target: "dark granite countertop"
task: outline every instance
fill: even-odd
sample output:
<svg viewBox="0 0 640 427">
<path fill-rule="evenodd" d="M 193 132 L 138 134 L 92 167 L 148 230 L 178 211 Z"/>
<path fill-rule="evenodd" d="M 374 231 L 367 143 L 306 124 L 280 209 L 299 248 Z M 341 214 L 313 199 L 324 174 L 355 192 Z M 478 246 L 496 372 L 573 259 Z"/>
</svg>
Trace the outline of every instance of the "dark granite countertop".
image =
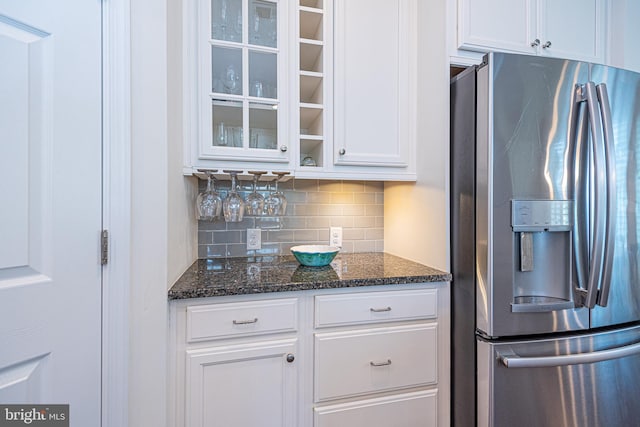
<svg viewBox="0 0 640 427">
<path fill-rule="evenodd" d="M 336 288 L 430 282 L 451 281 L 451 274 L 386 253 L 356 253 L 354 254 L 339 254 L 330 265 L 323 267 L 302 267 L 293 256 L 271 256 L 231 258 L 197 259 L 168 291 L 169 300 L 235 295 Z"/>
</svg>

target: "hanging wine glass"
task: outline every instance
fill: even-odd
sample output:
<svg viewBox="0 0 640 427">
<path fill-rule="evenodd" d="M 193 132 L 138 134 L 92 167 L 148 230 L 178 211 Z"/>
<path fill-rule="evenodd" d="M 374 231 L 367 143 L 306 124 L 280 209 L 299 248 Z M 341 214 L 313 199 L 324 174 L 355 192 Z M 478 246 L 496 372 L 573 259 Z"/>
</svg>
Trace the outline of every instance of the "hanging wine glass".
<svg viewBox="0 0 640 427">
<path fill-rule="evenodd" d="M 287 200 L 283 192 L 278 190 L 278 182 L 286 175 L 290 172 L 275 172 L 273 173 L 278 176 L 273 180 L 274 186 L 274 191 L 270 193 L 264 202 L 264 209 L 266 214 L 270 216 L 283 216 L 286 212 Z"/>
<path fill-rule="evenodd" d="M 228 173 L 231 177 L 231 187 L 223 203 L 223 209 L 224 217 L 227 222 L 241 222 L 243 219 L 245 207 L 245 202 L 237 191 L 237 183 L 236 185 L 237 175 L 240 171 L 225 170 L 222 172 Z"/>
<path fill-rule="evenodd" d="M 197 197 L 196 204 L 196 217 L 198 220 L 209 221 L 215 221 L 220 215 L 222 207 L 222 200 L 219 194 L 215 190 L 213 173 L 217 172 L 217 170 L 209 170 L 205 172 L 207 176 L 207 187 L 205 191 L 200 193 Z"/>
<path fill-rule="evenodd" d="M 267 184 L 268 194 L 264 201 L 263 210 L 263 214 L 267 216 L 274 216 L 278 208 L 277 204 L 278 200 L 272 197 L 273 193 L 273 184 L 276 179 L 275 179 Z"/>
<path fill-rule="evenodd" d="M 265 198 L 261 194 L 257 192 L 257 184 L 260 176 L 266 173 L 261 171 L 249 171 L 249 173 L 253 175 L 253 190 L 246 198 L 246 211 L 247 215 L 256 216 L 262 215 L 264 207 L 264 202 Z"/>
<path fill-rule="evenodd" d="M 278 190 L 278 182 L 285 176 L 289 174 L 289 172 L 274 172 L 278 177 L 276 181 L 276 186 L 274 196 L 277 196 L 280 200 L 280 205 L 277 214 L 281 216 L 285 215 L 286 211 L 287 204 L 287 200 L 283 192 Z"/>
</svg>

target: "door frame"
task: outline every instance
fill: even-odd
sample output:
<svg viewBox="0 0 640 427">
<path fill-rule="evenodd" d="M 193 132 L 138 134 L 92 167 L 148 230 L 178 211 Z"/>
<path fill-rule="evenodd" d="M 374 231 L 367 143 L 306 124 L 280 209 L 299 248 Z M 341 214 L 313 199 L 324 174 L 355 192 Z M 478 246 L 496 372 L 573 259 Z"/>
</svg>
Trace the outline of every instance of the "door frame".
<svg viewBox="0 0 640 427">
<path fill-rule="evenodd" d="M 128 387 L 130 272 L 131 168 L 131 121 L 130 88 L 131 77 L 130 66 L 130 0 L 102 0 L 102 5 L 103 139 L 102 143 L 103 157 L 103 229 L 109 231 L 109 260 L 102 270 L 102 427 L 128 427 Z"/>
</svg>

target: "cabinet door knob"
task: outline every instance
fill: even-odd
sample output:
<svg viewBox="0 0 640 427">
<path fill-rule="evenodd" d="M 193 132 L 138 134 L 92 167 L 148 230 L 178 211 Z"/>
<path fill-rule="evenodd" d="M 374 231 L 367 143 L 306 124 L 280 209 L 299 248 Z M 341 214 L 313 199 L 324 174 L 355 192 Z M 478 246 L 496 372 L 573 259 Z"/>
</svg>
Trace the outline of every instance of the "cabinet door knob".
<svg viewBox="0 0 640 427">
<path fill-rule="evenodd" d="M 290 354 L 287 354 L 286 358 L 287 362 L 291 363 L 295 360 L 295 356 L 293 354 L 289 353 Z"/>
<path fill-rule="evenodd" d="M 282 145 L 281 147 L 280 145 L 280 151 L 282 152 L 286 152 L 288 148 L 286 145 Z"/>
<path fill-rule="evenodd" d="M 540 45 L 540 40 L 536 38 L 531 44 L 531 47 L 536 47 Z"/>
<path fill-rule="evenodd" d="M 344 155 L 346 152 L 347 151 L 343 148 L 342 147 L 339 151 L 339 155 Z"/>
<path fill-rule="evenodd" d="M 545 41 L 547 42 L 543 44 L 542 47 L 544 49 L 551 47 L 552 43 L 549 41 Z"/>
</svg>

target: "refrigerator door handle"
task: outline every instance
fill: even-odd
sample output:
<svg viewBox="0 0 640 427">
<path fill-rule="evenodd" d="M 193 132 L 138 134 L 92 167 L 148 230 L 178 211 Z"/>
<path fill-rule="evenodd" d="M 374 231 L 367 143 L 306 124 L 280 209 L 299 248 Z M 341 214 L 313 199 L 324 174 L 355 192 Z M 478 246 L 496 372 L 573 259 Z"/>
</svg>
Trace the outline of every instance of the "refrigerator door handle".
<svg viewBox="0 0 640 427">
<path fill-rule="evenodd" d="M 588 82 L 584 86 L 592 138 L 594 186 L 594 196 L 593 235 L 591 245 L 587 291 L 584 305 L 589 308 L 593 308 L 596 304 L 599 287 L 601 282 L 603 267 L 606 218 L 606 165 L 604 144 L 603 130 L 597 99 L 596 87 L 593 82 Z"/>
<path fill-rule="evenodd" d="M 629 345 L 601 351 L 586 353 L 573 354 L 558 356 L 523 357 L 513 354 L 505 354 L 498 352 L 498 358 L 505 367 L 510 368 L 525 368 L 552 367 L 592 363 L 616 359 L 640 354 L 640 343 L 637 343 Z"/>
<path fill-rule="evenodd" d="M 615 156 L 613 130 L 610 105 L 606 84 L 602 83 L 596 86 L 602 119 L 603 126 L 604 148 L 606 163 L 606 209 L 605 214 L 606 218 L 604 256 L 604 263 L 600 290 L 598 297 L 597 304 L 601 306 L 606 306 L 608 302 L 608 298 L 610 290 L 615 242 L 615 237 L 616 217 L 615 210 L 617 198 L 616 189 Z"/>
<path fill-rule="evenodd" d="M 587 293 L 587 280 L 589 273 L 588 263 L 589 245 L 588 238 L 589 234 L 588 201 L 587 195 L 588 191 L 588 121 L 586 117 L 586 108 L 580 108 L 585 100 L 582 85 L 576 85 L 572 96 L 567 139 L 571 145 L 570 157 L 574 163 L 569 170 L 571 174 L 568 181 L 572 183 L 570 198 L 574 200 L 573 213 L 573 227 L 572 231 L 573 251 L 576 272 L 575 285 L 577 293 L 580 297 L 575 299 L 576 305 L 584 305 Z"/>
</svg>

